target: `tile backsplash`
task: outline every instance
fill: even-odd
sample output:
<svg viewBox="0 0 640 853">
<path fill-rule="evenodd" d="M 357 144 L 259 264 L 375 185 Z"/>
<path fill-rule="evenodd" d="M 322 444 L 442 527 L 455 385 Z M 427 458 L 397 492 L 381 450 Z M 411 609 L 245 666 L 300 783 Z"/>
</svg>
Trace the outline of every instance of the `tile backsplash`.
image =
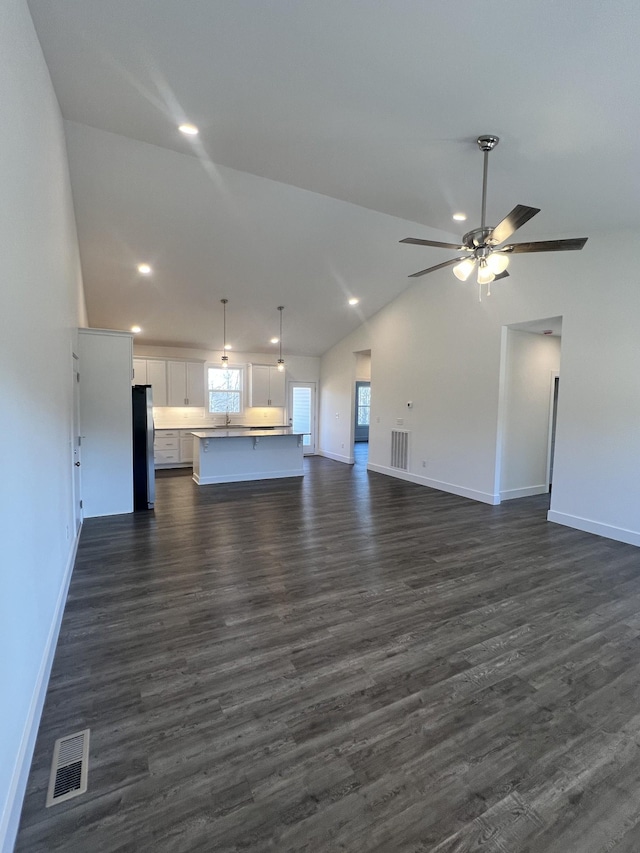
<svg viewBox="0 0 640 853">
<path fill-rule="evenodd" d="M 183 423 L 187 426 L 204 426 L 212 424 L 223 424 L 225 420 L 225 415 L 209 415 L 204 408 L 190 407 L 154 407 L 153 411 L 155 427 L 160 429 L 164 425 L 172 427 L 176 427 Z M 261 425 L 283 424 L 285 413 L 283 408 L 269 407 L 271 408 L 245 408 L 243 415 L 231 415 L 233 422 L 242 424 Z"/>
</svg>

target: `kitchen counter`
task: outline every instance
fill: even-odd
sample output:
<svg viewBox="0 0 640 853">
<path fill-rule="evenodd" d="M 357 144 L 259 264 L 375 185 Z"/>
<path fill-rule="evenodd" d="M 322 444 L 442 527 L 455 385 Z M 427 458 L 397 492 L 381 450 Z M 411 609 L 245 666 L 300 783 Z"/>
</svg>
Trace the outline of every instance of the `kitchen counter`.
<svg viewBox="0 0 640 853">
<path fill-rule="evenodd" d="M 232 424 L 228 427 L 223 424 L 213 424 L 200 422 L 191 422 L 186 421 L 166 424 L 155 423 L 155 431 L 166 430 L 190 430 L 194 431 L 215 430 L 224 430 L 228 428 L 233 429 L 246 430 L 269 429 L 267 430 L 280 429 L 287 429 L 291 425 L 285 424 Z"/>
<path fill-rule="evenodd" d="M 250 437 L 248 438 L 279 436 L 286 435 L 303 435 L 298 433 L 293 433 L 291 427 L 281 428 L 251 428 L 245 427 L 241 428 L 233 427 L 225 430 L 222 426 L 213 428 L 191 431 L 196 438 L 204 439 L 211 438 L 217 439 L 235 437 Z M 247 432 L 250 432 L 250 436 L 247 436 Z"/>
<path fill-rule="evenodd" d="M 293 433 L 291 427 L 283 429 L 208 429 L 192 431 L 194 442 L 193 479 L 200 485 L 303 476 L 303 433 Z"/>
</svg>

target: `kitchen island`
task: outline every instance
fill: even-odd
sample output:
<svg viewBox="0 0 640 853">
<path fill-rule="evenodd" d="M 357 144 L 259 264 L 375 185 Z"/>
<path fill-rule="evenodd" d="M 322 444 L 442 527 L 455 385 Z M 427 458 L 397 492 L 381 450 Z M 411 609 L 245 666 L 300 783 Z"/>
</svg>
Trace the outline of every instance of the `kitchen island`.
<svg viewBox="0 0 640 853">
<path fill-rule="evenodd" d="M 193 480 L 200 485 L 303 476 L 303 433 L 293 433 L 292 428 L 276 429 L 216 429 L 193 430 L 194 441 Z"/>
</svg>

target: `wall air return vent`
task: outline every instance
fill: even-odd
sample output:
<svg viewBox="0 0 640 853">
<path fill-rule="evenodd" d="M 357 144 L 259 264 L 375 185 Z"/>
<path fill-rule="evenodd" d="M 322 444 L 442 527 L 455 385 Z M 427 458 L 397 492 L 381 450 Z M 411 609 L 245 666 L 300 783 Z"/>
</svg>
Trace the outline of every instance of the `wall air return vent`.
<svg viewBox="0 0 640 853">
<path fill-rule="evenodd" d="M 391 430 L 391 460 L 390 464 L 392 468 L 407 471 L 408 467 L 409 439 L 410 432 L 406 430 Z"/>
</svg>

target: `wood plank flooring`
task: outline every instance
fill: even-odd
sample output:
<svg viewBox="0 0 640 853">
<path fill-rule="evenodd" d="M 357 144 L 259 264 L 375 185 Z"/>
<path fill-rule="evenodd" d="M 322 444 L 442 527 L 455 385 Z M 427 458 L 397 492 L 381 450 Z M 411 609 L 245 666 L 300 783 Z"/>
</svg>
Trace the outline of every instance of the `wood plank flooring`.
<svg viewBox="0 0 640 853">
<path fill-rule="evenodd" d="M 640 849 L 640 550 L 548 523 L 546 495 L 491 507 L 320 458 L 310 458 L 305 479 L 197 487 L 185 475 L 159 478 L 155 512 L 85 522 L 23 810 L 17 852 L 267 853 L 343 851 L 350 853 L 637 853 Z M 51 809 L 43 808 L 54 739 L 86 727 L 92 729 L 88 793 Z"/>
</svg>

